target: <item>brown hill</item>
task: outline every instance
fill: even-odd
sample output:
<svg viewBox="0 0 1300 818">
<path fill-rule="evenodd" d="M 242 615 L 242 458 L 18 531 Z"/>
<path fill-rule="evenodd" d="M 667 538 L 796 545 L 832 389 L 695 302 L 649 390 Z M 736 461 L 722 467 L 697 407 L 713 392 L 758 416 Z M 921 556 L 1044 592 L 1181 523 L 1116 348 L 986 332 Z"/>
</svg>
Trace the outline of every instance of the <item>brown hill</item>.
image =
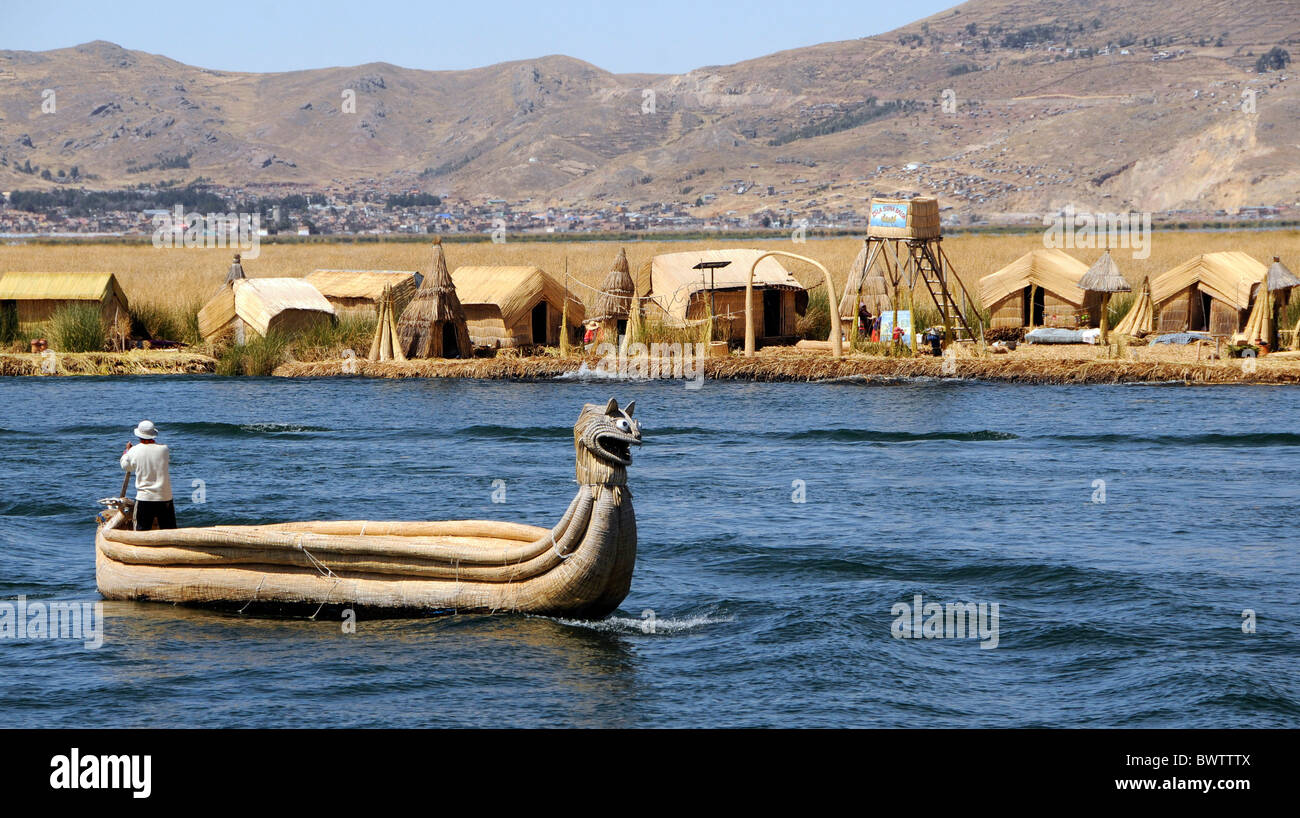
<svg viewBox="0 0 1300 818">
<path fill-rule="evenodd" d="M 1231 3 L 1224 0 L 1103 0 L 1086 4 L 1055 0 L 975 0 L 887 34 L 814 46 L 672 76 L 611 74 L 579 60 L 553 56 L 462 71 L 429 72 L 382 64 L 261 75 L 208 70 L 102 42 L 46 52 L 0 51 L 0 188 L 56 186 L 24 171 L 29 164 L 95 188 L 202 177 L 229 185 L 417 189 L 479 201 L 493 197 L 541 204 L 696 203 L 706 212 L 771 212 L 778 217 L 858 209 L 872 193 L 931 192 L 964 213 L 1039 213 L 1068 203 L 1108 210 L 1222 209 L 1294 201 L 1300 188 L 1300 92 L 1290 69 L 1257 75 L 1256 58 L 1276 45 L 1296 53 L 1300 35 L 1300 0 Z M 54 90 L 54 111 L 41 110 L 45 89 Z"/>
</svg>

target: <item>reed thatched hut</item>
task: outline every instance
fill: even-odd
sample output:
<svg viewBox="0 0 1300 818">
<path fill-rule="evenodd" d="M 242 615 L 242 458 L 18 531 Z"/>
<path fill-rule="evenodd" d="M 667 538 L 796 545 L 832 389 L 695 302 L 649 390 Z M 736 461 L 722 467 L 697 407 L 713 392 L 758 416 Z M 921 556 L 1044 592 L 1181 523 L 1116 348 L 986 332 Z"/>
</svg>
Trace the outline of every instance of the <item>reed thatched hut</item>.
<svg viewBox="0 0 1300 818">
<path fill-rule="evenodd" d="M 654 315 L 670 324 L 682 325 L 705 320 L 711 312 L 729 340 L 743 340 L 745 336 L 745 292 L 750 270 L 764 251 L 755 249 L 720 249 L 656 255 L 651 259 L 648 292 Z M 798 317 L 807 311 L 808 291 L 774 256 L 758 262 L 753 279 L 756 338 L 763 343 L 794 341 Z M 730 261 L 727 266 L 711 269 L 696 269 L 700 263 Z"/>
<path fill-rule="evenodd" d="M 264 337 L 272 332 L 291 333 L 335 320 L 334 308 L 315 287 L 300 278 L 243 278 L 230 281 L 199 311 L 199 328 L 204 340 L 212 340 L 230 332 L 238 344 L 251 336 Z"/>
<path fill-rule="evenodd" d="M 1151 282 L 1151 294 L 1156 317 L 1156 331 L 1164 332 L 1206 331 L 1215 336 L 1231 337 L 1242 329 L 1247 312 L 1267 271 L 1265 265 L 1245 253 L 1233 251 L 1198 255 L 1153 278 Z"/>
<path fill-rule="evenodd" d="M 1087 265 L 1057 248 L 1033 250 L 997 271 L 979 280 L 978 289 L 982 305 L 991 315 L 990 328 L 1040 326 L 1074 328 L 1096 325 L 1102 298 L 1100 293 L 1087 293 L 1077 284 L 1088 271 Z"/>
<path fill-rule="evenodd" d="M 619 336 L 626 334 L 629 318 L 636 307 L 635 298 L 635 285 L 631 275 L 627 256 L 624 249 L 620 248 L 611 270 L 602 282 L 596 295 L 586 320 L 598 323 L 598 339 L 617 344 Z"/>
<path fill-rule="evenodd" d="M 469 335 L 474 345 L 492 348 L 508 348 L 532 345 L 559 346 L 562 320 L 567 305 L 569 343 L 580 343 L 581 325 L 585 319 L 584 305 L 558 281 L 538 266 L 468 266 L 456 268 L 452 277 L 464 308 Z"/>
<path fill-rule="evenodd" d="M 387 292 L 392 298 L 395 311 L 398 316 L 414 296 L 420 283 L 420 277 L 416 272 L 404 271 L 358 270 L 337 270 L 321 269 L 311 273 L 305 280 L 315 286 L 334 307 L 337 315 L 355 314 L 370 317 L 377 316 L 381 302 Z"/>
<path fill-rule="evenodd" d="M 99 307 L 105 323 L 113 334 L 129 334 L 130 322 L 127 297 L 112 273 L 86 272 L 8 272 L 0 276 L 0 320 L 27 329 L 48 321 L 62 308 L 78 304 L 91 304 Z"/>
<path fill-rule="evenodd" d="M 1131 292 L 1131 286 L 1123 276 L 1107 249 L 1078 282 L 1079 287 L 1087 293 L 1098 293 L 1101 297 L 1098 313 L 1101 344 L 1108 343 L 1109 318 L 1108 314 L 1110 298 L 1115 292 Z"/>
<path fill-rule="evenodd" d="M 458 296 L 457 288 L 448 270 L 441 238 L 436 238 L 433 245 L 429 272 L 424 278 L 419 289 L 400 312 L 398 331 L 401 351 L 407 358 L 469 358 L 473 356 L 473 343 L 468 330 L 466 313 Z M 398 309 L 394 301 L 394 313 Z"/>
</svg>

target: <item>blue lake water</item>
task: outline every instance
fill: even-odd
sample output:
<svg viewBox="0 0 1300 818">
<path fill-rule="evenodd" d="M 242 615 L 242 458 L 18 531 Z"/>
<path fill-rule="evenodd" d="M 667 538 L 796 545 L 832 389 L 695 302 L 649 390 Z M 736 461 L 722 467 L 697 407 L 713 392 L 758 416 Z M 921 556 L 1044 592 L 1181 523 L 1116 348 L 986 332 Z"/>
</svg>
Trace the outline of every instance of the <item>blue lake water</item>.
<svg viewBox="0 0 1300 818">
<path fill-rule="evenodd" d="M 72 640 L 0 640 L 0 710 L 5 726 L 631 726 L 1299 726 L 1300 714 L 1300 563 L 1297 543 L 1300 388 L 1103 386 L 1055 387 L 932 381 L 907 385 L 717 383 L 692 392 L 679 382 L 631 383 L 230 379 L 226 378 L 0 379 L 0 599 L 94 600 L 94 502 L 121 487 L 117 457 L 139 418 L 155 420 L 172 450 L 172 474 L 182 526 L 315 519 L 503 519 L 550 526 L 574 495 L 571 427 L 582 403 L 635 399 L 646 438 L 629 472 L 641 539 L 631 594 L 615 617 L 591 624 L 511 615 L 362 620 L 352 635 L 332 619 L 269 618 L 143 603 L 106 602 L 105 644 L 93 651 Z M 925 602 L 998 603 L 997 647 L 983 650 L 978 639 L 895 639 L 896 605 L 920 594 Z M 193 481 L 202 481 L 206 503 L 192 503 Z M 1245 610 L 1254 611 L 1255 633 L 1242 632 Z"/>
</svg>

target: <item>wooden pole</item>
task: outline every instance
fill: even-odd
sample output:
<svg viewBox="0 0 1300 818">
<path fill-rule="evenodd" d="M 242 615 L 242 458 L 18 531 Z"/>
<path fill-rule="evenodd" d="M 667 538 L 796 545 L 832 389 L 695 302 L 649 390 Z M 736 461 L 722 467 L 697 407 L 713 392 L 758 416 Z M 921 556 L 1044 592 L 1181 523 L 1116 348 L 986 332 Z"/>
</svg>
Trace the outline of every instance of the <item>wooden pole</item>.
<svg viewBox="0 0 1300 818">
<path fill-rule="evenodd" d="M 1108 309 L 1111 296 L 1111 292 L 1103 292 L 1100 309 L 1101 310 L 1100 321 L 1100 343 L 1104 345 L 1109 345 L 1108 336 L 1109 327 L 1108 314 Z"/>
<path fill-rule="evenodd" d="M 564 302 L 562 308 L 562 314 L 561 333 L 559 341 L 560 355 L 563 358 L 567 358 L 569 354 L 567 311 L 569 292 L 568 282 L 569 278 L 567 267 L 567 255 L 565 261 L 564 295 Z"/>
</svg>

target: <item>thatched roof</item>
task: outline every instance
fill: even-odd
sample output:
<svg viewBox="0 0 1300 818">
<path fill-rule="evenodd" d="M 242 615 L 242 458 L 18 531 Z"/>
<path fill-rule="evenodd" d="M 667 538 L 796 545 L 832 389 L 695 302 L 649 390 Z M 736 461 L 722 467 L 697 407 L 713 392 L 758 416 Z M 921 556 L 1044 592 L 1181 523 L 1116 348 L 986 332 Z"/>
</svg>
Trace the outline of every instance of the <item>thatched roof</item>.
<svg viewBox="0 0 1300 818">
<path fill-rule="evenodd" d="M 301 278 L 258 278 L 233 281 L 234 300 L 234 313 L 259 335 L 266 335 L 271 321 L 274 317 L 287 310 L 320 312 L 331 316 L 335 315 L 333 307 L 316 288 Z"/>
<path fill-rule="evenodd" d="M 6 272 L 0 279 L 0 300 L 11 300 L 20 301 L 35 300 L 104 302 L 115 296 L 125 309 L 128 303 L 125 294 L 112 273 L 85 272 Z"/>
<path fill-rule="evenodd" d="M 627 319 L 631 311 L 635 286 L 631 275 L 625 250 L 621 247 L 612 269 L 601 284 L 595 299 L 588 319 L 598 321 Z"/>
<path fill-rule="evenodd" d="M 457 268 L 451 277 L 464 305 L 485 304 L 497 306 L 507 327 L 515 326 L 526 317 L 539 300 L 545 299 L 557 310 L 563 309 L 566 293 L 562 284 L 539 267 L 531 266 L 468 266 Z M 572 294 L 568 294 L 568 319 L 571 327 L 585 320 L 585 310 L 581 302 Z"/>
<path fill-rule="evenodd" d="M 1060 250 L 1053 248 L 1034 250 L 1020 257 L 1001 269 L 980 279 L 978 283 L 979 297 L 984 308 L 988 309 L 1007 296 L 1033 284 L 1076 306 L 1083 306 L 1085 295 L 1078 282 L 1088 270 L 1084 263 Z"/>
<path fill-rule="evenodd" d="M 1154 303 L 1160 305 L 1193 284 L 1211 296 L 1242 310 L 1249 306 L 1253 290 L 1263 280 L 1267 270 L 1264 264 L 1242 252 L 1230 251 L 1198 255 L 1155 277 L 1151 282 L 1151 296 Z"/>
<path fill-rule="evenodd" d="M 697 292 L 709 290 L 711 282 L 715 291 L 744 289 L 755 260 L 767 251 L 752 249 L 720 249 L 656 255 L 652 260 L 649 294 L 666 313 L 680 320 L 686 319 L 691 297 Z M 753 284 L 756 289 L 767 288 L 798 290 L 805 289 L 776 258 L 769 256 L 760 262 L 754 271 Z M 728 266 L 711 270 L 693 269 L 701 261 L 731 261 Z"/>
<path fill-rule="evenodd" d="M 416 291 L 416 273 L 407 271 L 349 270 L 334 270 L 320 269 L 306 276 L 305 280 L 312 284 L 327 298 L 368 300 L 378 304 L 386 291 L 390 291 L 400 305 Z"/>
<path fill-rule="evenodd" d="M 1281 262 L 1279 257 L 1275 256 L 1273 262 L 1268 271 L 1268 290 L 1275 291 L 1300 286 L 1300 280 Z"/>
<path fill-rule="evenodd" d="M 431 253 L 430 269 L 414 296 L 402 311 L 398 326 L 398 333 L 403 351 L 410 357 L 442 357 L 447 353 L 443 349 L 439 326 L 447 321 L 454 325 L 461 357 L 469 357 L 472 347 L 467 329 L 464 310 L 455 285 L 448 271 L 444 250 L 440 238 L 436 238 Z"/>
<path fill-rule="evenodd" d="M 1123 276 L 1107 249 L 1102 255 L 1088 270 L 1082 278 L 1078 281 L 1078 285 L 1082 290 L 1108 293 L 1123 292 L 1131 292 L 1131 286 Z"/>
</svg>

